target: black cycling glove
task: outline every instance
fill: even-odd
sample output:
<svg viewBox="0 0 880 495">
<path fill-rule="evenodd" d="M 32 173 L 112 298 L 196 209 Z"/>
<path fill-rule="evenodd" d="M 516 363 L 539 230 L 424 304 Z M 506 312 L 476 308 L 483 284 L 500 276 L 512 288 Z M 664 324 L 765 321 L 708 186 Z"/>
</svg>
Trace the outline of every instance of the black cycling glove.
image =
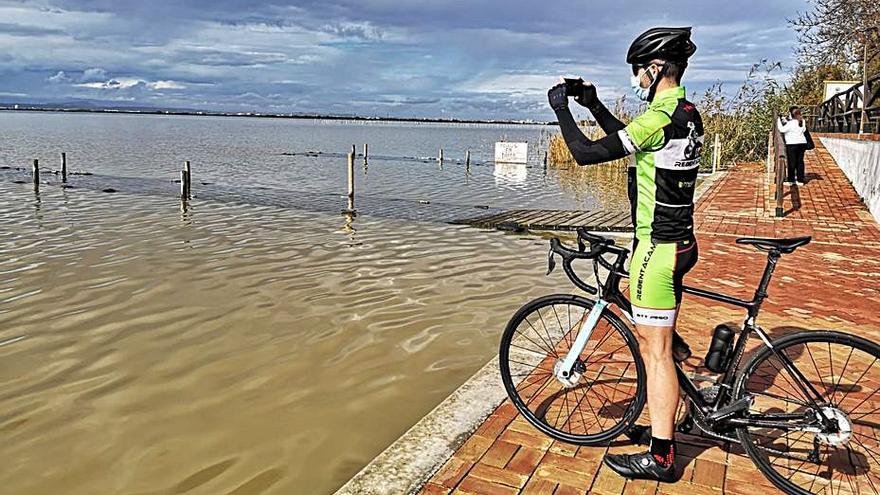
<svg viewBox="0 0 880 495">
<path fill-rule="evenodd" d="M 548 98 L 551 108 L 555 111 L 566 109 L 568 106 L 568 97 L 566 85 L 563 82 L 552 87 L 548 92 Z"/>
<path fill-rule="evenodd" d="M 581 105 L 591 110 L 595 108 L 598 101 L 596 87 L 591 83 L 580 83 L 576 89 L 574 96 L 575 101 Z"/>
</svg>

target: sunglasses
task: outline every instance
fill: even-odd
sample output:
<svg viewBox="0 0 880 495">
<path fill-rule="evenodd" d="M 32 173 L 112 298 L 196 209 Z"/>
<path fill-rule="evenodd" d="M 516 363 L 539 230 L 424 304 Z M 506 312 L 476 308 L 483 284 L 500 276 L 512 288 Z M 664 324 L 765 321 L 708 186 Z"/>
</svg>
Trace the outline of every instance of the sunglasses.
<svg viewBox="0 0 880 495">
<path fill-rule="evenodd" d="M 664 64 L 654 63 L 648 63 L 646 64 L 632 64 L 632 72 L 633 76 L 637 76 L 640 69 L 646 69 L 652 65 L 656 65 L 658 68 L 662 68 Z"/>
</svg>

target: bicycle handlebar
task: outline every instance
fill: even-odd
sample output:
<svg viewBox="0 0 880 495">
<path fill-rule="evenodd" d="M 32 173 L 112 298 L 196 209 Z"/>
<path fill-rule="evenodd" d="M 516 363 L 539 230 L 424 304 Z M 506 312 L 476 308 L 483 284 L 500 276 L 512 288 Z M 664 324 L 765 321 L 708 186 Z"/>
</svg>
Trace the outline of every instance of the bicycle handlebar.
<svg viewBox="0 0 880 495">
<path fill-rule="evenodd" d="M 616 246 L 613 239 L 591 234 L 582 227 L 577 229 L 578 252 L 565 247 L 557 237 L 550 240 L 550 250 L 548 254 L 548 267 L 547 276 L 555 269 L 555 261 L 554 254 L 559 254 L 562 258 L 564 271 L 575 286 L 591 294 L 598 294 L 598 289 L 591 286 L 579 278 L 572 267 L 572 262 L 576 259 L 592 259 L 607 270 L 614 272 L 615 268 L 601 256 L 605 253 L 613 253 L 619 256 L 629 254 L 627 249 Z M 590 248 L 588 252 L 584 240 L 590 243 Z"/>
<path fill-rule="evenodd" d="M 580 279 L 574 271 L 571 265 L 573 260 L 578 259 L 589 259 L 597 257 L 601 251 L 598 247 L 594 247 L 587 253 L 572 250 L 563 246 L 558 238 L 553 238 L 550 242 L 550 249 L 548 255 L 548 267 L 547 276 L 551 273 L 555 267 L 555 261 L 554 254 L 559 254 L 562 258 L 564 272 L 574 284 L 574 285 L 590 294 L 598 294 L 598 289 L 589 285 Z"/>
</svg>

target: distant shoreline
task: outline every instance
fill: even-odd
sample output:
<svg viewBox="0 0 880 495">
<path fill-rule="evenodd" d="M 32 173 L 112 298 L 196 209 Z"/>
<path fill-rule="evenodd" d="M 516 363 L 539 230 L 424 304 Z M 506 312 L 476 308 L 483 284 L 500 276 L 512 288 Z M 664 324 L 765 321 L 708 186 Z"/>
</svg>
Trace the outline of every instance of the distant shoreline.
<svg viewBox="0 0 880 495">
<path fill-rule="evenodd" d="M 88 108 L 72 108 L 14 104 L 0 104 L 0 112 L 38 112 L 61 113 L 139 114 L 150 115 L 199 116 L 235 117 L 246 117 L 309 120 L 329 120 L 375 122 L 403 122 L 426 123 L 471 124 L 541 126 L 556 126 L 557 122 L 548 122 L 513 120 L 444 119 L 438 118 L 388 117 L 374 117 L 308 114 L 275 114 L 255 112 L 225 112 L 186 110 L 143 109 L 109 108 L 92 109 Z"/>
</svg>

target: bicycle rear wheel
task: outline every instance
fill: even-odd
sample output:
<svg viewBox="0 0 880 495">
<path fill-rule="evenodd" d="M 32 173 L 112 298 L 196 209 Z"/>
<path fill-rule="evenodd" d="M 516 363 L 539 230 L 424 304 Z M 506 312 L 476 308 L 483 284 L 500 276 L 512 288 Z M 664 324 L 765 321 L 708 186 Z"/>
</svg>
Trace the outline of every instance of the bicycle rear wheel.
<svg viewBox="0 0 880 495">
<path fill-rule="evenodd" d="M 500 367 L 503 383 L 514 405 L 527 420 L 542 432 L 556 439 L 582 445 L 596 445 L 609 441 L 624 432 L 638 417 L 644 406 L 646 395 L 645 371 L 634 336 L 618 317 L 608 310 L 604 312 L 576 363 L 573 376 L 566 380 L 559 379 L 554 372 L 571 347 L 594 305 L 593 301 L 574 295 L 550 295 L 531 301 L 517 311 L 505 329 L 500 346 Z"/>
<path fill-rule="evenodd" d="M 838 425 L 837 433 L 822 432 L 816 427 L 785 429 L 752 426 L 739 428 L 737 434 L 743 448 L 756 465 L 773 484 L 788 493 L 801 495 L 824 493 L 880 493 L 880 357 L 880 346 L 863 338 L 839 332 L 811 331 L 794 334 L 772 342 L 775 348 L 789 358 L 821 396 L 820 410 Z M 737 380 L 733 397 L 738 398 L 751 393 L 755 398 L 748 415 L 778 418 L 782 421 L 792 421 L 792 417 L 817 417 L 812 404 L 798 386 L 796 381 L 769 348 L 765 348 L 752 357 Z"/>
</svg>

